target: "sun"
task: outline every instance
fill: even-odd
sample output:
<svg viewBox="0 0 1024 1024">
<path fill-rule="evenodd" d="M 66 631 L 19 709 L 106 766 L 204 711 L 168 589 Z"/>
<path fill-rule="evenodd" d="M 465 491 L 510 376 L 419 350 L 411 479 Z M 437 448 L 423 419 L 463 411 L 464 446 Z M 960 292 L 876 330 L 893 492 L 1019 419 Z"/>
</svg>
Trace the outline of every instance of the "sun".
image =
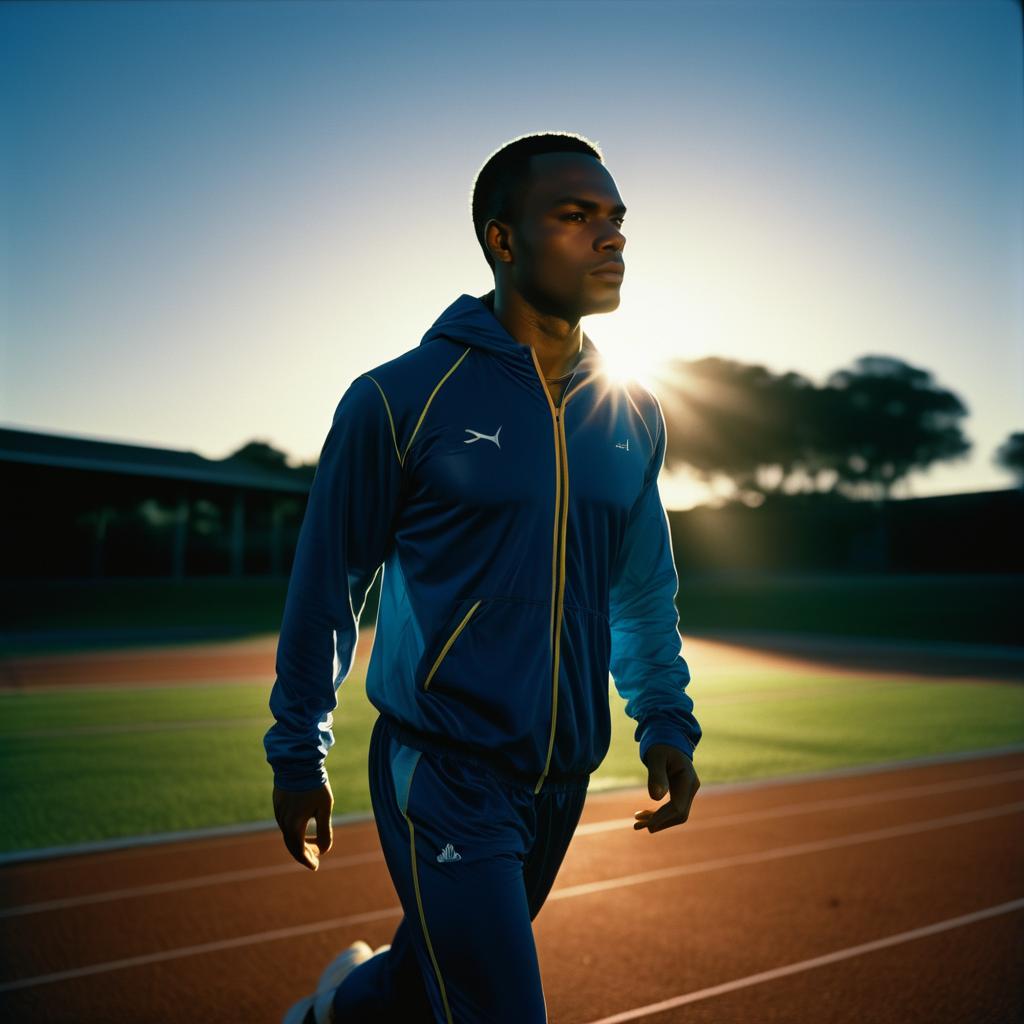
<svg viewBox="0 0 1024 1024">
<path fill-rule="evenodd" d="M 603 356 L 610 377 L 619 384 L 632 379 L 656 393 L 659 385 L 668 384 L 673 369 L 669 363 L 692 356 L 690 334 L 685 323 L 680 320 L 677 309 L 668 306 L 663 293 L 655 288 L 648 288 L 633 296 L 616 311 L 587 318 L 585 329 Z"/>
<path fill-rule="evenodd" d="M 630 380 L 635 380 L 650 389 L 654 390 L 664 368 L 663 361 L 640 346 L 626 346 L 607 339 L 600 347 L 607 372 L 612 381 L 620 384 Z"/>
<path fill-rule="evenodd" d="M 629 321 L 614 324 L 607 320 L 594 329 L 594 342 L 602 354 L 606 370 L 612 382 L 620 384 L 633 380 L 656 393 L 659 384 L 665 384 L 671 368 L 668 364 L 673 356 L 666 353 L 657 343 L 664 335 L 656 330 L 631 328 Z"/>
</svg>

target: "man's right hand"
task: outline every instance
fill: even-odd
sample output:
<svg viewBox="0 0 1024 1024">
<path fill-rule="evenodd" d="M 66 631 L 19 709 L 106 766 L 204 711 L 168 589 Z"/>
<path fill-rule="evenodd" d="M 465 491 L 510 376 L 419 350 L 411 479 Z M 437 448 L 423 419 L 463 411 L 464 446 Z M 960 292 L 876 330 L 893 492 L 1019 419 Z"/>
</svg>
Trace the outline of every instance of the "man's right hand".
<svg viewBox="0 0 1024 1024">
<path fill-rule="evenodd" d="M 327 853 L 332 847 L 333 839 L 331 816 L 333 805 L 333 795 L 328 781 L 317 789 L 304 792 L 293 792 L 281 789 L 275 785 L 273 791 L 273 804 L 276 819 L 281 829 L 287 849 L 298 862 L 313 871 L 318 869 L 320 856 Z M 316 819 L 316 845 L 306 841 L 306 826 L 311 817 Z"/>
</svg>

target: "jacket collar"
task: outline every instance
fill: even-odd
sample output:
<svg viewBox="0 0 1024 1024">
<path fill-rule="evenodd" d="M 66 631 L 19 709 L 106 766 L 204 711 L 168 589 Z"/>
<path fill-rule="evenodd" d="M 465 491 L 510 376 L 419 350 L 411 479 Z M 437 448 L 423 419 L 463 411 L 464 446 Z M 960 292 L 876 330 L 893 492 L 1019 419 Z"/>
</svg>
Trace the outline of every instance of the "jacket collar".
<svg viewBox="0 0 1024 1024">
<path fill-rule="evenodd" d="M 534 373 L 529 345 L 521 343 L 509 333 L 493 313 L 494 289 L 479 297 L 463 293 L 442 312 L 422 337 L 420 344 L 425 344 L 438 338 L 443 338 L 485 350 L 495 355 L 524 364 Z M 603 360 L 601 354 L 586 332 L 582 332 L 581 355 L 575 369 L 580 373 L 598 368 Z"/>
</svg>

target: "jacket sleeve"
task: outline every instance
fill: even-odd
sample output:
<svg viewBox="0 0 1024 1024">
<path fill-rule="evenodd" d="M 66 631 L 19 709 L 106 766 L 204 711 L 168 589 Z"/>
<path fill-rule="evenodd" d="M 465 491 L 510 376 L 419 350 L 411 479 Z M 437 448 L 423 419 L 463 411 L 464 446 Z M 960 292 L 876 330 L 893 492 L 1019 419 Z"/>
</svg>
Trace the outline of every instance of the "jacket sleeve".
<svg viewBox="0 0 1024 1024">
<path fill-rule="evenodd" d="M 626 701 L 626 714 L 638 722 L 635 734 L 642 762 L 652 744 L 669 744 L 692 758 L 703 731 L 693 714 L 693 701 L 685 691 L 691 675 L 681 652 L 682 640 L 678 629 L 679 617 L 675 602 L 679 584 L 672 549 L 668 519 L 660 497 L 658 479 L 665 457 L 666 433 L 663 413 L 655 396 L 657 420 L 653 454 L 642 490 L 630 513 L 624 539 L 612 571 L 610 588 L 611 672 L 617 691 Z"/>
<path fill-rule="evenodd" d="M 264 747 L 277 787 L 295 792 L 316 789 L 327 780 L 323 761 L 334 742 L 332 712 L 337 706 L 337 690 L 352 667 L 356 650 L 359 620 L 367 593 L 391 545 L 394 519 L 401 499 L 402 473 L 390 410 L 374 379 L 364 375 L 354 379 L 338 404 L 314 474 L 290 576 L 276 656 L 276 675 L 268 705 L 276 721 L 264 735 Z"/>
</svg>

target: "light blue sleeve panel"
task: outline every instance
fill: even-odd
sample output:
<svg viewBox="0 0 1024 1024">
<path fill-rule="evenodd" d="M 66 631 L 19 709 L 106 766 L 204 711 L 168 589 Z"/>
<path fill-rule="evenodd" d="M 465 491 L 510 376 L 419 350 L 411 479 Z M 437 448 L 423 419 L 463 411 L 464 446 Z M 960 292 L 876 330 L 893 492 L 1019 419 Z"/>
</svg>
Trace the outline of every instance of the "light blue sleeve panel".
<svg viewBox="0 0 1024 1024">
<path fill-rule="evenodd" d="M 668 519 L 658 490 L 658 477 L 665 459 L 666 431 L 662 409 L 655 396 L 657 422 L 653 454 L 641 492 L 631 510 L 623 543 L 612 571 L 610 588 L 611 672 L 617 690 L 626 702 L 626 714 L 638 722 L 634 738 L 640 743 L 639 754 L 643 762 L 652 744 L 669 744 L 692 758 L 701 736 L 701 729 L 693 713 L 693 701 L 685 691 L 691 675 L 681 652 L 682 639 L 678 629 L 679 617 L 675 602 L 679 583 L 673 555 Z"/>
<path fill-rule="evenodd" d="M 296 792 L 316 789 L 326 781 L 325 758 L 334 741 L 332 712 L 337 706 L 337 690 L 350 671 L 355 655 L 359 620 L 367 592 L 392 543 L 394 521 L 400 504 L 403 480 L 391 412 L 376 381 L 365 374 L 355 379 L 341 398 L 320 454 L 298 540 L 285 603 L 276 657 L 276 678 L 268 703 L 276 722 L 264 735 L 264 747 L 278 787 Z"/>
</svg>

